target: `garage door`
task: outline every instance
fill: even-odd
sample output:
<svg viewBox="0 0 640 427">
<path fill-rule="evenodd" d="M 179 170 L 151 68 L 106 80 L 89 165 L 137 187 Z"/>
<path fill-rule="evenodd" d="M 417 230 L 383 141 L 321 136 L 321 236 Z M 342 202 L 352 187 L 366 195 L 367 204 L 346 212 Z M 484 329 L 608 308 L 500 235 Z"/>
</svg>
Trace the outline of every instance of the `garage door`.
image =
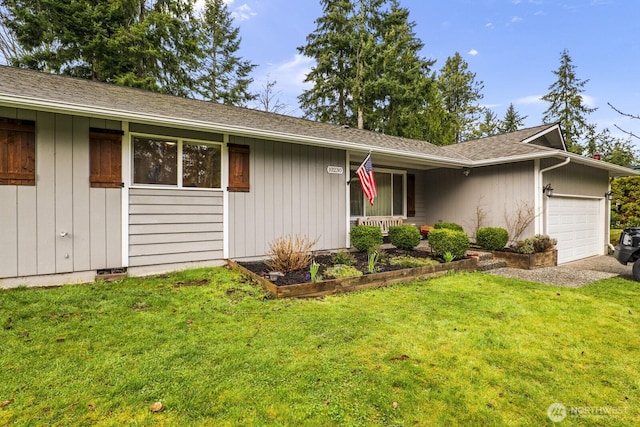
<svg viewBox="0 0 640 427">
<path fill-rule="evenodd" d="M 602 254 L 604 246 L 604 221 L 602 205 L 602 200 L 594 199 L 575 198 L 554 196 L 548 199 L 548 223 L 547 234 L 558 240 L 558 264 Z"/>
</svg>

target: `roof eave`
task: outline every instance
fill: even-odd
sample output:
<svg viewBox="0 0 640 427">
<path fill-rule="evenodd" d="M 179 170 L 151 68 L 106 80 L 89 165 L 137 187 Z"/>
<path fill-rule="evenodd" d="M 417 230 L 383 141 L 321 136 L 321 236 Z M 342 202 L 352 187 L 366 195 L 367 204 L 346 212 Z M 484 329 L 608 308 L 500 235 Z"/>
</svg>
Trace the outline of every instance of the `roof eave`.
<svg viewBox="0 0 640 427">
<path fill-rule="evenodd" d="M 35 98 L 0 94 L 0 105 L 18 108 L 30 108 L 55 113 L 67 114 L 72 113 L 113 120 L 131 121 L 164 126 L 171 125 L 183 127 L 193 130 L 232 134 L 292 143 L 314 145 L 347 150 L 377 153 L 398 157 L 410 157 L 415 160 L 421 160 L 431 165 L 437 165 L 447 167 L 464 167 L 469 165 L 466 160 L 405 151 L 331 139 L 309 136 L 238 126 L 180 118 L 154 115 L 123 110 L 106 108 L 98 108 L 81 104 L 49 101 Z"/>
<path fill-rule="evenodd" d="M 559 152 L 545 152 L 514 156 L 509 156 L 477 161 L 472 161 L 470 167 L 492 166 L 507 163 L 513 163 L 517 162 L 548 158 L 555 158 L 562 159 L 570 157 L 572 162 L 586 165 L 600 169 L 607 170 L 611 176 L 621 176 L 640 175 L 640 171 L 638 171 L 625 167 L 599 160 L 596 160 L 568 152 L 557 151 Z"/>
</svg>

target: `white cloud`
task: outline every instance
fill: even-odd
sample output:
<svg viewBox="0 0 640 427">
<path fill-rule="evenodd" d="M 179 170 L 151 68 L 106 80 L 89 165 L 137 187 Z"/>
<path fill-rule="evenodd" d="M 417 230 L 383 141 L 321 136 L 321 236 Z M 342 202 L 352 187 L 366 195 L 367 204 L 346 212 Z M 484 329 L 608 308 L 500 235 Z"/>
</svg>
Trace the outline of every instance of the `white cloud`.
<svg viewBox="0 0 640 427">
<path fill-rule="evenodd" d="M 590 108 L 595 108 L 597 105 L 597 98 L 587 95 L 581 95 L 582 97 L 582 99 L 585 105 Z"/>
<path fill-rule="evenodd" d="M 235 0 L 223 0 L 231 14 L 231 17 L 237 21 L 244 21 L 249 19 L 257 15 L 251 8 L 247 3 L 246 3 L 234 8 L 232 6 Z M 197 0 L 195 4 L 195 9 L 197 16 L 203 12 L 206 0 Z"/>
<path fill-rule="evenodd" d="M 244 21 L 249 19 L 257 15 L 251 8 L 247 3 L 246 3 L 234 9 L 231 13 L 233 18 L 239 21 Z"/>
<path fill-rule="evenodd" d="M 512 3 L 515 5 L 517 5 L 521 3 L 521 0 L 512 0 Z"/>
<path fill-rule="evenodd" d="M 523 19 L 521 17 L 517 16 L 514 16 L 512 17 L 510 22 L 513 23 L 517 23 L 522 21 Z"/>
<path fill-rule="evenodd" d="M 544 102 L 541 98 L 542 98 L 542 95 L 531 95 L 521 98 L 518 99 L 513 103 L 518 104 L 531 105 L 536 104 L 540 104 Z"/>
<path fill-rule="evenodd" d="M 467 53 L 472 56 L 476 56 L 479 52 L 475 49 L 472 49 Z"/>
<path fill-rule="evenodd" d="M 495 27 L 493 23 L 492 22 L 488 22 L 485 26 L 487 28 L 491 30 L 493 30 Z"/>
</svg>

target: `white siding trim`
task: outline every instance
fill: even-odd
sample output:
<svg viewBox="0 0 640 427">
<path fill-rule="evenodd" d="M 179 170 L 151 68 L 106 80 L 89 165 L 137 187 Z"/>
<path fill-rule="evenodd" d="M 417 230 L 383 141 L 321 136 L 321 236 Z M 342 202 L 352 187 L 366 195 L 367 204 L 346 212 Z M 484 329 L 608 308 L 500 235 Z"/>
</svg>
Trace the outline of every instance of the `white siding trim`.
<svg viewBox="0 0 640 427">
<path fill-rule="evenodd" d="M 540 171 L 540 160 L 537 158 L 534 162 L 533 175 L 534 173 L 534 210 L 535 214 L 534 229 L 534 234 L 544 234 L 544 225 L 546 214 L 544 211 L 544 196 L 542 192 L 543 185 L 542 182 L 542 177 Z"/>
<path fill-rule="evenodd" d="M 345 163 L 344 167 L 345 175 L 345 185 L 346 189 L 345 194 L 346 203 L 345 210 L 346 231 L 345 238 L 345 248 L 351 248 L 350 239 L 350 230 L 351 226 L 350 213 L 350 181 L 351 177 L 350 160 L 350 152 L 345 150 Z"/>
<path fill-rule="evenodd" d="M 230 221 L 229 214 L 230 210 L 229 205 L 228 176 L 228 151 L 229 135 L 224 133 L 223 138 L 223 142 L 221 152 L 222 156 L 221 161 L 221 171 L 222 175 L 221 180 L 221 184 L 223 191 L 223 258 L 228 260 L 230 252 L 230 243 L 229 239 L 230 233 Z"/>
<path fill-rule="evenodd" d="M 122 208 L 121 233 L 122 233 L 121 245 L 122 249 L 122 267 L 128 267 L 129 263 L 129 188 L 131 184 L 132 170 L 131 164 L 130 145 L 129 122 L 123 121 L 121 124 L 121 128 L 124 133 L 122 139 L 122 177 L 124 185 L 121 191 L 122 200 L 121 204 Z"/>
</svg>

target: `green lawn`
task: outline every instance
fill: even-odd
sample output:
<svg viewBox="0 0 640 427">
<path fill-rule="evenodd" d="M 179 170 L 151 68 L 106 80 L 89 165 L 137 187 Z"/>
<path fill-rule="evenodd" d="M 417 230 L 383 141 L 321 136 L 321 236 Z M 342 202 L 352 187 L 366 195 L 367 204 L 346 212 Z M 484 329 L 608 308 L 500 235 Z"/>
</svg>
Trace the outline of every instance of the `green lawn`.
<svg viewBox="0 0 640 427">
<path fill-rule="evenodd" d="M 569 413 L 562 425 L 640 425 L 640 283 L 613 278 L 578 289 L 552 287 L 478 273 L 447 275 L 439 278 L 320 299 L 298 300 L 273 300 L 233 272 L 221 268 L 197 270 L 154 278 L 47 289 L 0 290 L 0 425 L 164 425 L 168 426 L 211 425 L 343 426 L 352 425 L 473 425 L 553 425 L 546 414 L 550 403 L 562 403 Z M 150 406 L 160 400 L 166 409 L 151 413 Z"/>
</svg>

